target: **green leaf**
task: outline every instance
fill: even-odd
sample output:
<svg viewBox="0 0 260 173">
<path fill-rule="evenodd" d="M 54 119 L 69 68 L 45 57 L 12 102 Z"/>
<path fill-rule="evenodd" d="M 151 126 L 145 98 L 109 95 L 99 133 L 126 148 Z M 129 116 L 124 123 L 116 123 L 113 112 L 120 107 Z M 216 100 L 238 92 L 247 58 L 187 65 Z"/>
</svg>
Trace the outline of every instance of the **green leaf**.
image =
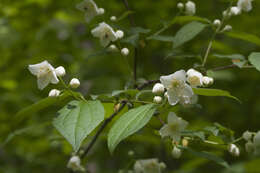
<svg viewBox="0 0 260 173">
<path fill-rule="evenodd" d="M 254 52 L 250 54 L 249 57 L 249 61 L 259 72 L 260 70 L 260 53 L 258 52 Z"/>
<path fill-rule="evenodd" d="M 74 151 L 78 151 L 82 142 L 87 136 L 89 134 L 104 120 L 104 116 L 105 112 L 103 106 L 100 101 L 90 101 L 86 102 L 82 101 L 76 101 L 74 100 L 69 103 L 58 112 L 58 117 L 53 120 L 53 124 L 56 129 L 63 135 L 72 146 L 74 150 Z"/>
<path fill-rule="evenodd" d="M 259 37 L 255 35 L 242 32 L 226 32 L 226 35 L 233 38 L 239 39 L 253 43 L 259 46 L 260 46 L 260 39 Z"/>
<path fill-rule="evenodd" d="M 193 92 L 198 95 L 209 96 L 223 96 L 231 98 L 236 100 L 240 102 L 241 101 L 237 98 L 233 96 L 227 91 L 222 90 L 218 89 L 214 89 L 202 88 L 193 88 Z"/>
<path fill-rule="evenodd" d="M 188 151 L 195 156 L 201 157 L 215 162 L 220 165 L 226 168 L 229 168 L 229 164 L 226 161 L 219 157 L 208 152 L 202 151 L 197 151 L 191 149 L 191 148 L 183 147 L 179 147 Z"/>
<path fill-rule="evenodd" d="M 217 54 L 213 54 L 214 57 L 220 58 L 235 59 L 244 60 L 245 58 L 243 55 L 239 54 L 224 55 Z"/>
<path fill-rule="evenodd" d="M 108 148 L 112 154 L 114 150 L 119 143 L 124 139 L 133 134 L 139 130 L 147 124 L 153 115 L 154 111 L 155 113 L 155 108 L 154 104 L 150 104 L 142 106 L 132 109 L 121 116 L 113 125 L 108 134 Z"/>
<path fill-rule="evenodd" d="M 194 21 L 192 22 L 187 24 L 182 27 L 176 34 L 173 40 L 173 48 L 176 48 L 187 42 L 191 40 L 201 32 L 207 25 L 199 22 Z"/>
</svg>

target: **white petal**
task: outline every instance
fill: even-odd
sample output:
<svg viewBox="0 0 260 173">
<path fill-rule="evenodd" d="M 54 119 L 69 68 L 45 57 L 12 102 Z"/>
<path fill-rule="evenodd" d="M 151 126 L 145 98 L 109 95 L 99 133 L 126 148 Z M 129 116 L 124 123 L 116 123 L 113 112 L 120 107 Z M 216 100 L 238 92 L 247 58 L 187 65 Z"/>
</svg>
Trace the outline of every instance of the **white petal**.
<svg viewBox="0 0 260 173">
<path fill-rule="evenodd" d="M 173 89 L 169 89 L 167 92 L 168 100 L 169 104 L 173 106 L 177 104 L 179 102 L 179 98 L 176 91 Z"/>
<path fill-rule="evenodd" d="M 186 83 L 183 89 L 182 88 L 181 95 L 183 96 L 190 97 L 191 98 L 194 94 L 192 88 L 187 84 Z"/>
<path fill-rule="evenodd" d="M 159 130 L 159 134 L 161 135 L 162 138 L 172 135 L 171 134 L 170 128 L 168 124 L 166 124 Z"/>
<path fill-rule="evenodd" d="M 185 82 L 186 80 L 186 72 L 184 70 L 181 70 L 177 71 L 173 74 L 174 78 L 178 80 L 183 81 Z"/>
<path fill-rule="evenodd" d="M 40 69 L 45 67 L 48 66 L 49 62 L 48 64 L 48 60 L 47 62 L 46 60 L 42 62 L 37 64 L 31 65 L 30 64 L 28 68 L 29 70 L 32 74 L 37 76 L 40 72 Z"/>
<path fill-rule="evenodd" d="M 48 75 L 45 75 L 38 77 L 37 81 L 38 87 L 40 90 L 44 89 L 50 82 L 51 79 L 50 78 Z"/>
<path fill-rule="evenodd" d="M 51 79 L 51 83 L 53 84 L 57 84 L 59 81 L 59 79 L 58 79 L 56 74 L 54 70 L 53 70 L 50 77 Z"/>
</svg>

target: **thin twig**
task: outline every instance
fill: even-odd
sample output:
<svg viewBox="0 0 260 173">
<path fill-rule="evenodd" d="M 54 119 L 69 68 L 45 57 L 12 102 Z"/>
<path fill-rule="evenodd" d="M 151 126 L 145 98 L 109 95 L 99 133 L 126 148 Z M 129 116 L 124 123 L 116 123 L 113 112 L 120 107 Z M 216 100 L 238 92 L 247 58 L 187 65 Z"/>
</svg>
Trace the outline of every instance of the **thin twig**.
<svg viewBox="0 0 260 173">
<path fill-rule="evenodd" d="M 124 100 L 125 101 L 121 101 L 121 105 L 117 111 L 115 112 L 109 117 L 105 120 L 98 130 L 94 137 L 89 144 L 84 150 L 84 153 L 79 157 L 83 158 L 87 155 L 90 150 L 94 145 L 96 141 L 102 132 L 105 128 L 112 120 L 125 106 L 127 102 Z"/>
<path fill-rule="evenodd" d="M 138 49 L 137 46 L 134 50 L 134 57 L 133 70 L 134 86 L 134 88 L 137 88 L 137 83 L 136 85 L 137 77 L 137 72 L 138 56 Z M 130 14 L 128 17 L 131 25 L 132 27 L 136 26 L 133 16 L 133 15 Z M 124 5 L 127 10 L 130 11 L 131 11 L 131 9 L 127 0 L 123 0 Z"/>
</svg>

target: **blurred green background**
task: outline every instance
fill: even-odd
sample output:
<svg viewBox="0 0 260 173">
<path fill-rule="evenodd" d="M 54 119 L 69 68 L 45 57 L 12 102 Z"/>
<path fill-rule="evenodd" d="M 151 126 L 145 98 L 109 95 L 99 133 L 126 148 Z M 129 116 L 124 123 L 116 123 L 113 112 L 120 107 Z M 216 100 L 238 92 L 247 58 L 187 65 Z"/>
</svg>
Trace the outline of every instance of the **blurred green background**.
<svg viewBox="0 0 260 173">
<path fill-rule="evenodd" d="M 6 145 L 2 145 L 15 124 L 13 120 L 15 113 L 47 96 L 50 89 L 57 86 L 50 85 L 42 91 L 37 89 L 36 78 L 30 74 L 27 68 L 28 64 L 34 64 L 46 60 L 56 67 L 61 65 L 65 67 L 67 74 L 65 78 L 67 82 L 73 77 L 79 78 L 82 84 L 79 90 L 85 95 L 107 93 L 124 88 L 131 81 L 132 77 L 127 68 L 125 61 L 119 53 L 105 53 L 96 38 L 91 37 L 90 31 L 99 22 L 105 21 L 115 27 L 122 29 L 128 37 L 130 25 L 127 18 L 119 22 L 114 23 L 109 20 L 111 15 L 120 16 L 126 11 L 122 0 L 95 0 L 98 5 L 106 10 L 105 14 L 96 18 L 89 24 L 84 23 L 84 15 L 74 7 L 80 0 L 0 0 L 0 144 L 0 173 L 6 173 L 31 172 L 35 173 L 52 172 L 68 172 L 66 164 L 72 150 L 68 143 L 59 135 L 50 123 L 56 111 L 64 105 L 60 104 L 28 116 L 28 117 L 19 128 L 29 127 L 36 125 L 33 129 L 16 136 Z M 227 170 L 216 164 L 207 160 L 192 156 L 188 153 L 184 153 L 180 160 L 175 160 L 171 157 L 170 149 L 157 135 L 151 134 L 151 127 L 147 126 L 146 128 L 119 145 L 114 155 L 109 154 L 104 134 L 95 146 L 86 161 L 88 169 L 93 173 L 114 173 L 121 169 L 126 168 L 133 158 L 128 155 L 129 150 L 134 151 L 134 158 L 137 159 L 157 157 L 167 165 L 167 172 L 178 173 L 217 173 L 222 172 L 247 173 L 260 173 L 260 159 L 246 154 L 241 143 L 241 156 L 237 158 L 232 157 L 226 152 L 220 153 L 232 166 L 234 170 Z M 229 91 L 241 100 L 241 104 L 231 99 L 219 97 L 199 97 L 200 107 L 186 109 L 181 107 L 177 114 L 189 121 L 192 128 L 202 128 L 210 123 L 217 122 L 236 131 L 235 136 L 239 137 L 245 130 L 256 131 L 260 129 L 260 72 L 254 69 L 244 69 L 235 68 L 218 72 L 213 87 Z M 171 21 L 178 11 L 175 5 L 180 1 L 172 0 L 129 0 L 130 7 L 135 11 L 133 15 L 136 25 L 146 29 L 151 29 L 150 33 L 142 35 L 142 46 L 138 53 L 138 78 L 147 79 L 158 79 L 160 75 L 172 73 L 180 69 L 188 69 L 199 62 L 197 58 L 167 56 L 173 52 L 171 43 L 152 40 L 147 41 L 144 38 L 162 27 L 164 22 Z M 248 42 L 231 38 L 224 35 L 219 35 L 213 45 L 212 53 L 225 54 L 231 54 L 238 53 L 247 56 L 252 52 L 260 51 L 259 46 Z M 235 31 L 245 32 L 260 36 L 259 30 L 260 22 L 260 2 L 256 0 L 253 3 L 254 9 L 250 12 L 234 17 L 228 22 Z M 222 12 L 229 6 L 229 1 L 219 0 L 197 0 L 197 16 L 205 17 L 212 21 L 222 17 Z M 203 55 L 213 31 L 207 28 L 195 39 L 181 47 L 180 52 L 184 55 Z M 210 55 L 206 68 L 210 69 L 215 67 L 232 64 L 230 60 L 217 59 Z M 163 34 L 174 35 L 181 25 L 176 23 Z M 126 44 L 122 44 L 130 49 L 131 54 L 127 57 L 129 64 L 133 65 L 133 46 Z"/>
</svg>

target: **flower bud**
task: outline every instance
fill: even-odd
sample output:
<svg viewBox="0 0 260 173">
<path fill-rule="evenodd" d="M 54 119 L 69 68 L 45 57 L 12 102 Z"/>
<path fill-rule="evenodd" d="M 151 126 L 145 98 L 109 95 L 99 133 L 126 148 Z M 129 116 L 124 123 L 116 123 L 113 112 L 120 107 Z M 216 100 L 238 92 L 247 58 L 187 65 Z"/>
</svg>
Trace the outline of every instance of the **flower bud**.
<svg viewBox="0 0 260 173">
<path fill-rule="evenodd" d="M 49 93 L 49 97 L 58 97 L 60 95 L 60 91 L 56 89 L 52 89 Z"/>
<path fill-rule="evenodd" d="M 77 78 L 73 78 L 70 82 L 69 85 L 73 88 L 78 88 L 80 86 L 80 82 Z"/>
<path fill-rule="evenodd" d="M 118 50 L 119 49 L 115 46 L 117 45 L 111 44 L 108 48 L 109 51 L 113 52 L 117 52 Z"/>
<path fill-rule="evenodd" d="M 119 39 L 123 38 L 124 34 L 125 33 L 121 30 L 117 30 L 119 31 L 115 31 L 117 32 L 115 33 L 117 38 Z"/>
<path fill-rule="evenodd" d="M 155 96 L 153 100 L 155 103 L 160 104 L 162 101 L 162 97 L 160 96 Z"/>
<path fill-rule="evenodd" d="M 199 72 L 193 69 L 189 69 L 187 72 L 187 80 L 190 84 L 190 85 L 194 87 L 201 86 L 203 85 L 202 79 L 203 77 L 203 75 Z"/>
<path fill-rule="evenodd" d="M 180 149 L 175 146 L 174 147 L 172 151 L 172 156 L 176 159 L 180 158 L 180 157 L 182 153 L 181 149 Z"/>
<path fill-rule="evenodd" d="M 213 22 L 213 25 L 217 27 L 219 27 L 221 25 L 221 21 L 219 19 L 215 19 Z"/>
<path fill-rule="evenodd" d="M 72 156 L 69 161 L 67 165 L 67 167 L 73 170 L 74 171 L 84 171 L 85 170 L 81 165 L 81 161 L 79 157 L 77 156 Z"/>
<path fill-rule="evenodd" d="M 152 93 L 156 94 L 160 94 L 164 92 L 165 88 L 164 87 L 161 83 L 157 83 L 153 86 Z"/>
<path fill-rule="evenodd" d="M 223 28 L 222 32 L 228 32 L 232 30 L 232 26 L 231 25 L 227 25 Z"/>
<path fill-rule="evenodd" d="M 231 154 L 232 155 L 236 157 L 238 157 L 240 155 L 240 151 L 238 147 L 234 144 L 230 144 L 228 147 L 228 150 Z"/>
<path fill-rule="evenodd" d="M 128 155 L 131 156 L 135 155 L 134 154 L 134 151 L 130 150 L 129 152 L 128 150 Z"/>
<path fill-rule="evenodd" d="M 129 49 L 128 48 L 124 48 L 121 50 L 121 54 L 124 56 L 127 56 L 129 53 Z"/>
<path fill-rule="evenodd" d="M 114 22 L 115 21 L 117 20 L 116 16 L 112 16 L 111 15 L 110 20 Z"/>
<path fill-rule="evenodd" d="M 177 8 L 181 10 L 184 8 L 184 4 L 180 2 L 177 4 Z"/>
<path fill-rule="evenodd" d="M 59 77 L 61 77 L 65 75 L 66 73 L 65 68 L 62 66 L 60 66 L 56 68 L 55 71 L 56 75 Z"/>
<path fill-rule="evenodd" d="M 185 5 L 185 14 L 188 15 L 192 16 L 193 15 L 196 13 L 196 4 L 192 1 L 188 1 Z"/>
<path fill-rule="evenodd" d="M 208 86 L 213 84 L 214 83 L 214 79 L 210 77 L 206 76 L 205 75 L 202 79 L 203 85 Z"/>
<path fill-rule="evenodd" d="M 231 15 L 235 16 L 241 14 L 241 9 L 235 6 L 233 7 L 231 7 L 230 12 Z"/>
<path fill-rule="evenodd" d="M 182 146 L 187 147 L 189 143 L 190 142 L 186 139 L 182 139 Z"/>
<path fill-rule="evenodd" d="M 105 13 L 105 12 L 104 8 L 99 8 L 98 10 L 98 14 L 101 15 Z"/>
<path fill-rule="evenodd" d="M 247 141 L 251 140 L 252 136 L 252 133 L 248 131 L 244 132 L 242 136 L 244 140 L 245 139 Z"/>
</svg>

